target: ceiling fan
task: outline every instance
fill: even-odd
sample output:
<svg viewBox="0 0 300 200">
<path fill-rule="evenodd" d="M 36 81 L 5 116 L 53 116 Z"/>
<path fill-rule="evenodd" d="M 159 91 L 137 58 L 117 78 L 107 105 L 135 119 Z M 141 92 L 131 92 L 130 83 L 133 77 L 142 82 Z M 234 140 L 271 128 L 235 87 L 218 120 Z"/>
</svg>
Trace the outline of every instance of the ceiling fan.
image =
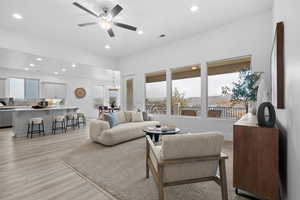
<svg viewBox="0 0 300 200">
<path fill-rule="evenodd" d="M 128 30 L 135 31 L 137 30 L 137 28 L 133 26 L 126 24 L 114 21 L 114 18 L 124 9 L 119 5 L 118 4 L 110 10 L 106 8 L 102 8 L 103 12 L 104 13 L 99 13 L 99 14 L 91 10 L 76 2 L 73 2 L 73 5 L 81 9 L 97 18 L 98 21 L 96 22 L 91 22 L 78 24 L 79 27 L 84 27 L 86 26 L 99 24 L 102 28 L 106 30 L 110 37 L 114 37 L 115 35 L 112 29 L 113 24 L 114 25 Z"/>
</svg>

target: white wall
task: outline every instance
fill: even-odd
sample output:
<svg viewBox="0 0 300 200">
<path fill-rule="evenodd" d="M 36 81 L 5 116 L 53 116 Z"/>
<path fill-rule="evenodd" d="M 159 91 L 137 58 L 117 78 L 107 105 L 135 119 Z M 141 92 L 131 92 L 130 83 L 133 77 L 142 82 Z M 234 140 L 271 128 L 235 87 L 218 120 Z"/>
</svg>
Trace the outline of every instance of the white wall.
<svg viewBox="0 0 300 200">
<path fill-rule="evenodd" d="M 94 99 L 96 96 L 96 90 L 95 86 L 100 85 L 105 85 L 104 95 L 108 98 L 108 89 L 114 84 L 110 82 L 104 82 L 100 80 L 84 79 L 76 77 L 60 76 L 50 76 L 46 74 L 33 74 L 29 72 L 26 72 L 22 70 L 13 70 L 2 68 L 0 70 L 1 78 L 15 77 L 24 78 L 31 78 L 38 79 L 42 82 L 46 82 L 65 83 L 67 88 L 66 101 L 66 106 L 74 106 L 79 108 L 79 112 L 85 113 L 88 118 L 97 118 L 98 113 L 94 106 Z M 77 99 L 74 94 L 74 90 L 80 87 L 85 88 L 87 92 L 86 97 L 82 99 Z"/>
<path fill-rule="evenodd" d="M 240 56 L 248 55 L 252 55 L 252 69 L 255 71 L 265 71 L 269 65 L 269 58 L 271 43 L 272 14 L 270 10 L 252 17 L 245 18 L 231 24 L 225 25 L 190 38 L 174 42 L 164 46 L 142 52 L 138 54 L 120 59 L 118 66 L 122 77 L 130 75 L 135 75 L 134 86 L 134 98 L 135 105 L 144 104 L 144 74 L 148 72 L 158 71 L 164 69 L 184 66 Z M 223 131 L 227 139 L 232 138 L 232 128 L 233 120 L 205 119 L 207 118 L 197 119 L 189 119 L 166 116 L 159 116 L 159 119 L 167 123 L 175 123 L 182 128 L 187 128 L 191 131 L 212 130 L 216 130 Z M 124 101 L 124 85 L 122 85 L 123 91 L 122 97 Z"/>
<path fill-rule="evenodd" d="M 8 29 L 0 29 L 0 47 L 11 49 L 46 57 L 51 58 L 55 58 L 61 60 L 80 63 L 107 69 L 114 69 L 116 65 L 115 59 L 96 54 L 96 53 L 92 52 L 76 47 L 71 46 L 63 43 L 64 42 L 51 41 L 45 38 L 41 38 L 31 35 L 13 31 Z"/>
<path fill-rule="evenodd" d="M 299 184 L 300 186 L 300 177 L 299 173 L 300 165 L 300 136 L 299 132 L 300 128 L 300 104 L 299 106 L 300 98 L 300 91 L 299 87 L 300 83 L 300 11 L 299 13 L 300 5 L 300 0 L 274 0 L 273 17 L 274 27 L 276 22 L 283 21 L 285 25 L 285 92 L 286 109 L 277 111 L 278 120 L 286 130 L 287 142 L 287 180 L 288 190 L 287 199 L 292 200 L 298 200 L 300 195 Z"/>
</svg>

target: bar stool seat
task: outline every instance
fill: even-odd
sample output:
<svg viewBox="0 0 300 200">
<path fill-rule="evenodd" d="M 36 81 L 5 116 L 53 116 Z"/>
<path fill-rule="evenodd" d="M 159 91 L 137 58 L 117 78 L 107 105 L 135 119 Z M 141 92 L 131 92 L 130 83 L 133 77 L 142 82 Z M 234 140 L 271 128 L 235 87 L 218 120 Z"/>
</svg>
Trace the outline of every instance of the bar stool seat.
<svg viewBox="0 0 300 200">
<path fill-rule="evenodd" d="M 63 115 L 59 115 L 61 116 L 56 116 L 52 122 L 52 134 L 56 134 L 56 130 L 62 130 L 62 134 L 64 131 L 66 134 L 67 129 L 66 128 L 66 123 L 65 116 Z M 60 126 L 56 126 L 58 125 L 60 124 Z"/>
<path fill-rule="evenodd" d="M 39 133 L 40 136 L 42 132 L 44 136 L 45 135 L 44 124 L 44 122 L 42 118 L 32 118 L 30 119 L 29 120 L 27 132 L 27 138 L 30 134 L 31 139 L 33 135 L 33 134 L 38 133 Z M 35 126 L 39 127 L 37 128 L 39 129 L 34 130 Z"/>
</svg>

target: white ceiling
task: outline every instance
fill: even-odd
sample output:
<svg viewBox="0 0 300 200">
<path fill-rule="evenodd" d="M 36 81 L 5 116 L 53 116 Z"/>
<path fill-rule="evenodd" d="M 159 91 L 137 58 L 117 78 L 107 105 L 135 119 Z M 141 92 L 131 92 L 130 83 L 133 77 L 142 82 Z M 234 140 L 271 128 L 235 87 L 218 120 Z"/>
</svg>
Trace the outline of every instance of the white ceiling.
<svg viewBox="0 0 300 200">
<path fill-rule="evenodd" d="M 44 38 L 58 41 L 92 51 L 107 56 L 119 57 L 135 53 L 141 50 L 158 46 L 175 40 L 182 39 L 214 27 L 231 22 L 240 18 L 248 16 L 271 9 L 272 5 L 272 0 L 121 0 L 79 0 L 77 1 L 91 7 L 96 3 L 100 5 L 105 5 L 111 7 L 118 3 L 124 8 L 120 15 L 115 20 L 133 25 L 143 30 L 144 34 L 140 35 L 134 32 L 121 29 L 117 27 L 114 28 L 116 38 L 109 38 L 108 34 L 97 25 L 83 28 L 76 27 L 78 23 L 91 22 L 95 19 L 83 11 L 72 5 L 72 0 L 0 0 L 0 28 L 6 28 L 13 29 L 17 31 L 26 32 Z M 23 20 L 16 20 L 10 16 L 16 12 L 22 14 L 24 18 Z M 195 4 L 199 6 L 198 12 L 193 13 L 188 9 Z M 107 43 L 112 47 L 109 51 L 104 48 Z M 161 34 L 166 34 L 167 38 L 157 38 Z"/>
<path fill-rule="evenodd" d="M 102 69 L 98 67 L 77 63 L 67 62 L 67 61 L 50 58 L 40 56 L 9 49 L 0 48 L 0 68 L 5 68 L 9 69 L 22 70 L 26 72 L 25 68 L 27 68 L 29 74 L 36 75 L 42 74 L 46 75 L 62 77 L 76 77 L 88 79 L 93 80 L 97 80 L 101 82 L 106 82 L 119 81 L 119 71 L 114 71 L 107 69 Z M 42 60 L 38 62 L 37 58 L 42 58 Z M 75 68 L 72 67 L 73 64 L 77 64 Z M 34 64 L 34 67 L 30 66 L 30 64 Z M 59 72 L 56 76 L 54 72 Z M 62 71 L 63 68 L 67 71 Z"/>
</svg>

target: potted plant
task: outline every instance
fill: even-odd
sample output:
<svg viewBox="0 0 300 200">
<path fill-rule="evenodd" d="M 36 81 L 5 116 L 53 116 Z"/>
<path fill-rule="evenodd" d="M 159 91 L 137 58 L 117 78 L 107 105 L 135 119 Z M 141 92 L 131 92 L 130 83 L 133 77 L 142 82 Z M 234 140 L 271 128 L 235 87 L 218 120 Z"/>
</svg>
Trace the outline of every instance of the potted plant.
<svg viewBox="0 0 300 200">
<path fill-rule="evenodd" d="M 248 69 L 250 68 L 243 68 L 239 73 L 239 78 L 237 81 L 233 82 L 233 87 L 231 90 L 228 86 L 222 87 L 222 94 L 226 96 L 230 96 L 231 98 L 231 102 L 234 104 L 239 104 L 241 103 L 245 105 L 246 113 L 248 113 L 249 109 L 249 104 L 251 104 L 251 107 L 254 108 L 257 97 L 258 85 L 256 84 L 259 79 L 260 79 L 261 73 L 257 72 L 253 72 Z"/>
</svg>

